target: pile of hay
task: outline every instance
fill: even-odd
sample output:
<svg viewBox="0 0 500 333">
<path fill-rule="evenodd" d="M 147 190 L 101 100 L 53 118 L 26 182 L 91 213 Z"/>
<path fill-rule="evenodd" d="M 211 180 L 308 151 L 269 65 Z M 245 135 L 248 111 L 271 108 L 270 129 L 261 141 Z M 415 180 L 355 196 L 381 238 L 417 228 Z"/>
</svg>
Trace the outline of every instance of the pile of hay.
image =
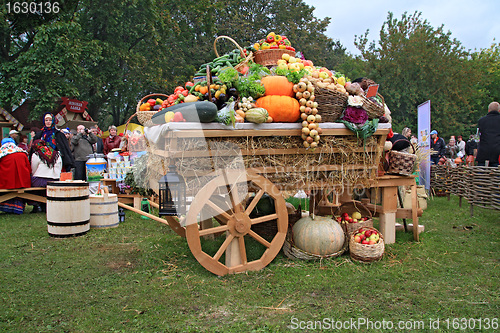
<svg viewBox="0 0 500 333">
<path fill-rule="evenodd" d="M 214 177 L 214 172 L 221 169 L 253 169 L 268 179 L 284 191 L 325 187 L 353 186 L 366 184 L 375 176 L 382 151 L 378 151 L 377 138 L 373 136 L 363 140 L 353 136 L 329 136 L 325 135 L 321 138 L 320 149 L 313 153 L 309 152 L 303 153 L 295 150 L 302 147 L 302 138 L 294 136 L 280 136 L 205 138 L 178 138 L 174 149 L 172 144 L 166 143 L 165 147 L 157 147 L 149 143 L 148 148 L 148 169 L 147 176 L 152 184 L 166 173 L 171 162 L 169 156 L 175 152 L 179 156 L 175 160 L 176 169 L 186 180 L 188 191 L 194 194 L 209 181 Z"/>
</svg>

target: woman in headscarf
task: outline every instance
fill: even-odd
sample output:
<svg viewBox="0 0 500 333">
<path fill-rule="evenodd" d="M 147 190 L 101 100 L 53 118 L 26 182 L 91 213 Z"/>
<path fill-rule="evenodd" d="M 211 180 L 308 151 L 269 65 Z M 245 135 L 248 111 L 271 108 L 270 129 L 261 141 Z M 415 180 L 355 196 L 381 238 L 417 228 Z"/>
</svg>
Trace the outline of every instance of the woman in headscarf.
<svg viewBox="0 0 500 333">
<path fill-rule="evenodd" d="M 30 152 L 31 170 L 32 174 L 31 179 L 31 186 L 36 187 L 47 187 L 48 182 L 59 180 L 63 166 L 63 162 L 59 151 L 55 149 L 48 143 L 42 140 L 35 140 L 32 145 Z M 45 211 L 45 204 L 34 203 L 33 213 Z"/>
<path fill-rule="evenodd" d="M 57 150 L 59 154 L 62 159 L 63 166 L 65 171 L 69 171 L 73 168 L 75 163 L 73 155 L 71 152 L 69 144 L 67 139 L 65 135 L 59 130 L 55 128 L 55 123 L 53 115 L 50 113 L 46 113 L 43 117 L 44 125 L 41 130 L 41 131 L 36 134 L 34 140 L 42 140 L 49 146 L 53 149 Z"/>
<path fill-rule="evenodd" d="M 5 138 L 1 141 L 0 154 L 0 189 L 12 189 L 29 187 L 31 186 L 30 173 L 31 169 L 29 164 L 27 152 L 16 145 L 14 140 L 10 138 Z"/>
<path fill-rule="evenodd" d="M 31 187 L 30 170 L 31 172 L 30 165 L 26 151 L 21 148 L 16 146 L 15 141 L 11 138 L 5 138 L 1 141 L 0 154 L 0 189 L 13 189 Z M 11 213 L 22 214 L 24 210 L 25 204 L 24 200 L 17 198 L 13 198 L 0 203 L 0 211 Z"/>
<path fill-rule="evenodd" d="M 46 187 L 48 182 L 59 180 L 63 164 L 62 158 L 58 150 L 55 149 L 49 144 L 43 140 L 35 140 L 32 145 L 30 153 L 31 169 L 32 173 L 31 184 L 34 187 Z"/>
</svg>

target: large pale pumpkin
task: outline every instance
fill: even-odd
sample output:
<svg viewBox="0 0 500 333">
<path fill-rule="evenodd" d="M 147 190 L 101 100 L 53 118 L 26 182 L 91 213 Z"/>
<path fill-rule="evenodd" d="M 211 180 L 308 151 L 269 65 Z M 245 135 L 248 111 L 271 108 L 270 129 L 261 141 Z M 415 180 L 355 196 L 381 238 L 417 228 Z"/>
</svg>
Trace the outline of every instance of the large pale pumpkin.
<svg viewBox="0 0 500 333">
<path fill-rule="evenodd" d="M 261 79 L 261 83 L 264 87 L 266 91 L 265 92 L 266 96 L 272 95 L 287 96 L 294 97 L 293 87 L 293 83 L 289 81 L 285 76 L 266 76 Z"/>
<path fill-rule="evenodd" d="M 274 122 L 296 122 L 300 117 L 300 106 L 298 101 L 294 98 L 287 96 L 282 96 L 272 95 L 270 96 L 265 96 L 257 99 L 256 104 L 257 107 L 261 107 L 267 110 L 269 114 L 272 118 Z"/>
<path fill-rule="evenodd" d="M 317 216 L 313 219 L 309 216 L 301 219 L 294 224 L 293 229 L 293 239 L 295 246 L 304 251 L 312 254 L 323 255 L 333 254 L 341 250 L 344 244 L 345 236 L 341 226 L 335 221 L 327 217 Z"/>
</svg>

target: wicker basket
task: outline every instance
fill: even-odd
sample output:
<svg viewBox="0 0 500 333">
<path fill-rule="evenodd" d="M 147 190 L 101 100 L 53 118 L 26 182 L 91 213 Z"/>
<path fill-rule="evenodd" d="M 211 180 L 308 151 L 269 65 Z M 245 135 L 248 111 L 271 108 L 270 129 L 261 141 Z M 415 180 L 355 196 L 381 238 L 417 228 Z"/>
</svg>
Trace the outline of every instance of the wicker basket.
<svg viewBox="0 0 500 333">
<path fill-rule="evenodd" d="M 291 259 L 312 260 L 319 260 L 326 259 L 335 258 L 343 254 L 347 250 L 348 244 L 348 239 L 346 236 L 345 239 L 344 244 L 340 250 L 334 253 L 325 255 L 319 255 L 310 253 L 302 250 L 295 246 L 293 242 L 293 237 L 292 230 L 289 230 L 286 238 L 282 248 L 284 253 L 287 257 Z"/>
<path fill-rule="evenodd" d="M 168 98 L 168 96 L 164 94 L 158 93 L 154 93 L 156 94 L 150 94 L 143 97 L 138 103 L 136 109 L 136 115 L 138 120 L 143 126 L 147 126 L 151 124 L 151 117 L 159 111 L 140 111 L 140 106 L 146 101 L 151 98 L 156 97 L 160 97 L 164 99 Z"/>
<path fill-rule="evenodd" d="M 267 49 L 263 50 L 258 50 L 254 52 L 254 62 L 263 66 L 276 66 L 279 59 L 282 59 L 282 55 L 285 53 L 290 55 L 291 56 L 295 56 L 295 52 L 290 50 L 284 49 Z"/>
<path fill-rule="evenodd" d="M 363 216 L 368 218 L 367 220 L 356 223 L 342 223 L 340 224 L 346 235 L 346 237 L 350 237 L 353 232 L 363 227 L 373 227 L 373 220 L 372 215 L 369 209 L 362 203 L 358 201 L 349 201 L 341 204 L 335 213 L 336 216 L 340 216 L 344 213 L 348 213 L 351 217 L 354 212 L 359 212 Z"/>
<path fill-rule="evenodd" d="M 384 115 L 385 113 L 385 101 L 382 95 L 378 94 L 376 95 L 382 99 L 382 105 L 379 104 L 362 95 L 360 96 L 363 102 L 362 107 L 365 111 L 366 109 L 369 119 L 369 120 L 376 119 Z"/>
<path fill-rule="evenodd" d="M 270 240 L 274 238 L 278 231 L 277 220 L 271 220 L 269 221 L 260 223 L 252 225 L 251 229 L 266 240 Z M 303 216 L 299 205 L 299 209 L 292 212 L 289 206 L 294 206 L 287 203 L 288 219 L 288 228 L 292 228 L 295 223 Z M 259 217 L 256 215 L 252 216 L 252 218 Z"/>
<path fill-rule="evenodd" d="M 321 122 L 334 122 L 340 118 L 343 112 L 347 105 L 348 96 L 338 91 L 333 91 L 329 89 L 324 88 L 320 88 L 315 85 L 314 92 L 315 100 L 318 104 L 318 112 L 321 116 Z"/>
<path fill-rule="evenodd" d="M 384 241 L 383 236 L 377 229 L 371 227 L 365 229 L 375 230 L 379 233 L 380 237 L 378 243 L 372 245 L 362 244 L 355 242 L 354 239 L 355 233 L 352 233 L 349 239 L 349 250 L 351 259 L 359 262 L 366 263 L 376 261 L 382 259 L 384 253 L 385 245 Z"/>
<path fill-rule="evenodd" d="M 411 153 L 400 151 L 391 150 L 389 153 L 388 162 L 389 166 L 387 172 L 387 173 L 403 175 L 408 176 L 412 174 L 416 160 L 415 148 L 411 143 L 410 145 L 413 149 L 413 153 Z M 401 140 L 396 140 L 393 145 L 397 142 Z"/>
<path fill-rule="evenodd" d="M 217 58 L 218 56 L 219 58 L 219 54 L 217 50 L 216 44 L 219 39 L 227 39 L 233 43 L 240 51 L 241 55 L 244 60 L 234 67 L 238 72 L 243 66 L 244 66 L 254 59 L 254 57 L 253 52 L 251 52 L 246 56 L 245 57 L 244 51 L 241 47 L 235 40 L 230 37 L 222 35 L 223 36 L 218 36 L 214 41 L 214 50 Z"/>
</svg>

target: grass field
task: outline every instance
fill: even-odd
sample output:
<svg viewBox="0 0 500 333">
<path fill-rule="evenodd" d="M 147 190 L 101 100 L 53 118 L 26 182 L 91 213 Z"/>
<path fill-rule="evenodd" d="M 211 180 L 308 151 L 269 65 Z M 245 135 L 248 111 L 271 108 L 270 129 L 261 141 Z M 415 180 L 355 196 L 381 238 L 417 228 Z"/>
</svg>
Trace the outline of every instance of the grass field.
<svg viewBox="0 0 500 333">
<path fill-rule="evenodd" d="M 457 197 L 452 196 L 450 201 L 443 197 L 430 199 L 420 223 L 425 225 L 425 233 L 420 235 L 420 242 L 413 242 L 411 233 L 398 232 L 395 244 L 387 245 L 383 261 L 369 264 L 353 263 L 347 255 L 320 262 L 293 261 L 281 254 L 261 271 L 218 277 L 205 270 L 192 255 L 185 240 L 164 225 L 128 212 L 125 223 L 114 229 L 92 230 L 83 237 L 59 239 L 48 236 L 45 214 L 0 215 L 0 332 L 285 332 L 303 328 L 307 331 L 317 331 L 341 324 L 348 331 L 370 332 L 383 331 L 391 325 L 394 332 L 424 332 L 431 331 L 431 323 L 442 332 L 452 332 L 461 327 L 470 332 L 473 325 L 483 331 L 498 331 L 498 319 L 500 312 L 500 258 L 499 254 L 500 212 L 475 208 L 474 217 L 470 217 L 468 204 L 459 205 Z"/>
</svg>

